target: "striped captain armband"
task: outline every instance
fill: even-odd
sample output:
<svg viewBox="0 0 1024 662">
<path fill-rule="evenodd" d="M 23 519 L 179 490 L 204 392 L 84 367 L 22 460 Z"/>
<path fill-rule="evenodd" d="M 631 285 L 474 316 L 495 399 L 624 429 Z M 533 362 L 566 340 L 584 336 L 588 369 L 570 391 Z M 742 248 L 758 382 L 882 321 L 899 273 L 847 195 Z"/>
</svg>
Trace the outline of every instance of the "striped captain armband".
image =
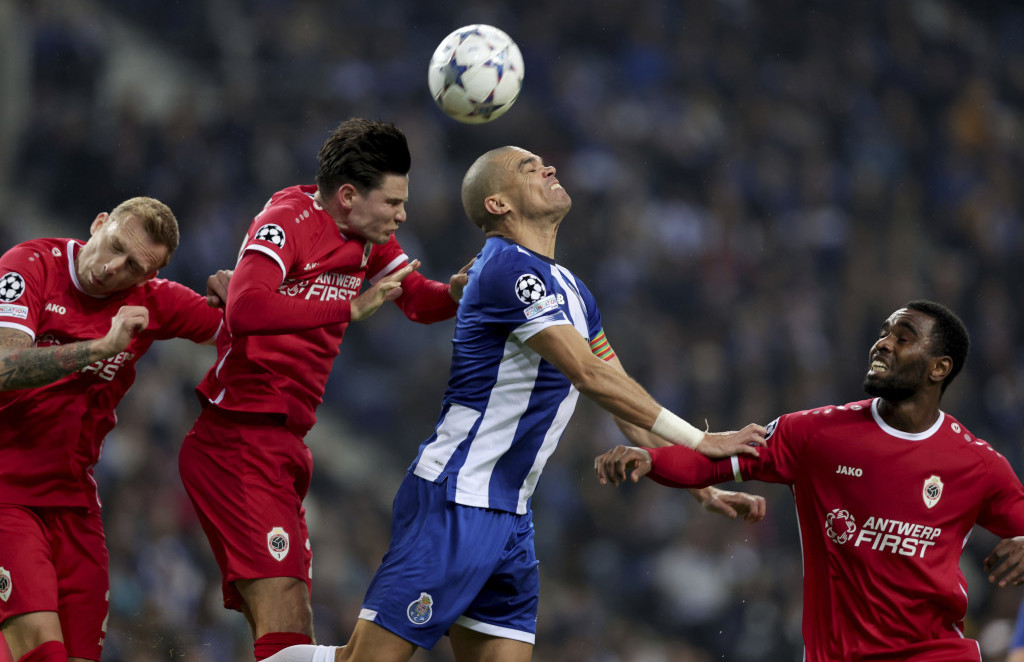
<svg viewBox="0 0 1024 662">
<path fill-rule="evenodd" d="M 611 347 L 602 328 L 599 332 L 590 342 L 590 347 L 593 353 L 598 357 L 606 361 L 610 360 L 615 357 L 614 351 Z"/>
</svg>

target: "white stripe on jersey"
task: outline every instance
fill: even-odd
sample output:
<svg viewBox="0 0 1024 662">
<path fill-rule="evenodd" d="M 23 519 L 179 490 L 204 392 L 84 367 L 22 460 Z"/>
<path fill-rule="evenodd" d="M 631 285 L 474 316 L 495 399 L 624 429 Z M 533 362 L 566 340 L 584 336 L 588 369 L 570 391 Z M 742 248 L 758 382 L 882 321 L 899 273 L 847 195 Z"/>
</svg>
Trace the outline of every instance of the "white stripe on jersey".
<svg viewBox="0 0 1024 662">
<path fill-rule="evenodd" d="M 577 404 L 579 393 L 563 375 L 553 381 L 557 371 L 525 344 L 530 337 L 550 326 L 570 324 L 589 342 L 589 316 L 597 311 L 588 311 L 589 300 L 585 299 L 571 271 L 545 260 L 543 266 L 549 285 L 556 281 L 564 296 L 557 309 L 513 327 L 501 346 L 496 344 L 474 358 L 482 359 L 490 366 L 493 382 L 481 385 L 479 391 L 467 392 L 463 397 L 479 396 L 481 404 L 470 407 L 456 394 L 430 440 L 422 445 L 418 459 L 410 468 L 415 475 L 428 480 L 436 480 L 447 471 L 454 479 L 454 501 L 463 505 L 508 510 L 525 513 L 546 461 L 554 451 Z M 525 443 L 532 449 L 532 457 L 521 450 L 510 466 L 506 461 L 513 446 Z M 540 259 L 516 245 L 519 253 L 536 269 Z M 484 250 L 484 260 L 489 260 L 497 253 Z M 468 304 L 475 311 L 480 295 Z M 453 356 L 453 375 L 460 356 Z M 524 433 L 523 422 L 528 421 L 529 431 Z M 537 381 L 544 365 L 544 380 Z M 465 457 L 457 459 L 461 447 Z"/>
</svg>

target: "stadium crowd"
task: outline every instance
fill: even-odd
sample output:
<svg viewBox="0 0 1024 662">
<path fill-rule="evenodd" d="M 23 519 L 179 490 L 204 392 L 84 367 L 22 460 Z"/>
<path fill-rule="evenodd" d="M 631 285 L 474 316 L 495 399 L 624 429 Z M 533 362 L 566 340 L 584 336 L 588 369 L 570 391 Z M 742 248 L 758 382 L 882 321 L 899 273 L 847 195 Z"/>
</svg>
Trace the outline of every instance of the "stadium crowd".
<svg viewBox="0 0 1024 662">
<path fill-rule="evenodd" d="M 21 203 L 0 211 L 2 248 L 39 235 L 43 221 L 71 237 L 84 234 L 70 219 L 90 218 L 133 194 L 157 197 L 173 208 L 181 224 L 182 246 L 162 274 L 204 292 L 207 274 L 233 265 L 245 228 L 272 190 L 311 180 L 315 149 L 338 121 L 352 115 L 394 121 L 408 134 L 413 155 L 408 221 L 399 238 L 428 276 L 443 280 L 474 255 L 483 239 L 461 211 L 458 180 L 477 153 L 504 144 L 520 144 L 556 167 L 575 204 L 567 223 L 586 224 L 561 240 L 559 260 L 585 279 L 602 303 L 605 331 L 629 371 L 671 409 L 719 430 L 767 422 L 780 413 L 862 398 L 849 388 L 868 368 L 862 349 L 890 310 L 913 298 L 930 297 L 960 312 L 972 333 L 973 355 L 943 405 L 1024 471 L 1024 193 L 1012 173 L 1024 171 L 1024 8 L 1010 3 L 933 0 L 832 3 L 662 0 L 531 3 L 383 0 L 321 1 L 15 0 L 5 55 L 18 54 L 22 75 L 5 68 L 25 105 L 3 160 L 0 196 Z M 769 497 L 769 518 L 755 526 L 703 513 L 686 494 L 643 484 L 620 490 L 602 489 L 592 475 L 593 456 L 622 441 L 610 418 L 583 402 L 533 501 L 543 587 L 535 660 L 566 662 L 756 662 L 800 659 L 800 559 L 790 496 L 765 485 L 749 489 Z M 217 570 L 177 474 L 177 450 L 199 407 L 192 392 L 214 355 L 173 342 L 150 351 L 97 468 L 111 556 L 111 612 L 104 659 L 113 662 L 252 660 L 243 620 L 221 609 Z M 388 542 L 391 499 L 416 445 L 430 432 L 449 360 L 450 322 L 409 333 L 400 312 L 387 307 L 368 328 L 352 325 L 309 442 L 317 461 L 308 509 L 318 586 L 313 598 L 318 639 L 339 642 L 351 631 L 366 586 Z M 514 109 L 491 125 L 459 126 L 433 105 L 426 87 L 426 65 L 436 43 L 456 26 L 477 22 L 499 25 L 518 42 L 526 60 L 526 82 Z M 1022 592 L 989 588 L 980 566 L 996 539 L 980 530 L 968 541 L 963 568 L 972 588 L 968 625 L 989 659 L 1000 660 Z M 414 659 L 446 660 L 446 646 Z"/>
</svg>

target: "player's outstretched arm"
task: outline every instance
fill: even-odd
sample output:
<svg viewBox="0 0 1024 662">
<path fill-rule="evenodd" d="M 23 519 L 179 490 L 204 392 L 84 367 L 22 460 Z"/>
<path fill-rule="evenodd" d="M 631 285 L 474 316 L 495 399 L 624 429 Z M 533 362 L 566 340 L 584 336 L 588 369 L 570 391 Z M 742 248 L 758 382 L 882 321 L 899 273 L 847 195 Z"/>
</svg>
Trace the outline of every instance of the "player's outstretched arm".
<svg viewBox="0 0 1024 662">
<path fill-rule="evenodd" d="M 10 390 L 39 387 L 53 382 L 96 361 L 116 355 L 127 347 L 134 335 L 148 326 L 149 314 L 146 308 L 138 306 L 122 306 L 112 319 L 111 328 L 103 338 L 47 347 L 33 347 L 31 336 L 15 329 L 0 328 L 0 390 Z"/>
<path fill-rule="evenodd" d="M 989 581 L 1001 587 L 1011 586 L 1019 586 L 1024 584 L 1024 535 L 1012 538 L 1004 539 L 999 542 L 984 562 L 984 569 L 989 575 Z"/>
<path fill-rule="evenodd" d="M 749 426 L 739 433 L 719 433 L 709 435 L 699 430 L 663 407 L 619 366 L 599 358 L 592 352 L 590 346 L 572 325 L 557 325 L 548 327 L 528 339 L 526 344 L 565 375 L 579 391 L 590 398 L 607 411 L 631 424 L 653 433 L 674 444 L 680 444 L 717 457 L 740 454 L 758 455 L 757 447 L 744 442 L 760 441 L 763 446 L 764 429 L 759 426 Z M 713 439 L 707 451 L 701 450 L 704 438 L 709 436 Z"/>
</svg>

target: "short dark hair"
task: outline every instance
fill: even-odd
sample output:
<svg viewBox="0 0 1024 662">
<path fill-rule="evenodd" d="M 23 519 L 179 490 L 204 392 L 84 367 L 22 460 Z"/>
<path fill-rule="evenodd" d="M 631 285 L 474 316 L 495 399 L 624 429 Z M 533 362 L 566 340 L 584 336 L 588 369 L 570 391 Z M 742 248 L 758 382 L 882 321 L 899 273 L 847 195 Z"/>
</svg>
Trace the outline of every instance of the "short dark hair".
<svg viewBox="0 0 1024 662">
<path fill-rule="evenodd" d="M 351 118 L 341 123 L 330 135 L 320 148 L 317 156 L 319 164 L 315 180 L 323 197 L 329 197 L 346 183 L 353 185 L 362 193 L 378 188 L 385 174 L 408 175 L 411 165 L 411 158 L 406 137 L 394 124 L 357 118 Z"/>
<path fill-rule="evenodd" d="M 933 318 L 934 322 L 931 337 L 935 356 L 950 356 L 953 363 L 952 368 L 942 384 L 942 393 L 963 368 L 969 352 L 970 342 L 969 334 L 966 327 L 962 321 L 952 310 L 941 304 L 932 301 L 922 300 L 915 300 L 906 304 L 905 308 L 921 312 Z"/>
</svg>

